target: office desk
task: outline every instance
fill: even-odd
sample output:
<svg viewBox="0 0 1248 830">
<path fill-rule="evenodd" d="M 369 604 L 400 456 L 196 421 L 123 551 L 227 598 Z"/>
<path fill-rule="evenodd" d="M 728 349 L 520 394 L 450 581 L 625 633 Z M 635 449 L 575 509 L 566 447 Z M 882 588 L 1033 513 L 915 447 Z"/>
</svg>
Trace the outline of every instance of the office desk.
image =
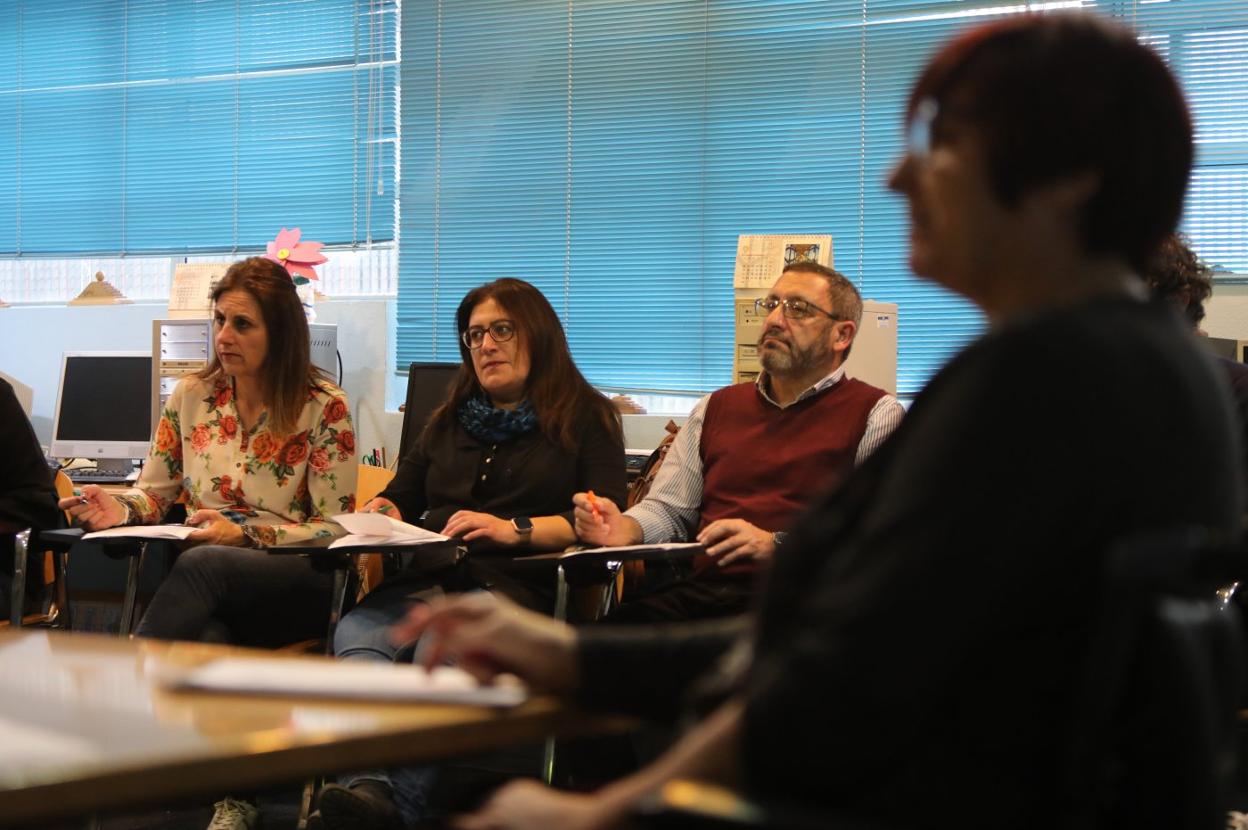
<svg viewBox="0 0 1248 830">
<path fill-rule="evenodd" d="M 445 705 L 371 703 L 166 691 L 156 678 L 222 655 L 273 657 L 273 653 L 204 644 L 145 641 L 51 631 L 0 632 L 0 824 L 44 821 L 195 796 L 211 797 L 261 786 L 296 782 L 313 775 L 381 765 L 434 760 L 540 740 L 549 734 L 576 735 L 627 727 L 627 719 L 583 714 L 558 700 L 539 696 L 513 711 Z M 293 660 L 324 660 L 319 657 L 289 657 Z"/>
</svg>

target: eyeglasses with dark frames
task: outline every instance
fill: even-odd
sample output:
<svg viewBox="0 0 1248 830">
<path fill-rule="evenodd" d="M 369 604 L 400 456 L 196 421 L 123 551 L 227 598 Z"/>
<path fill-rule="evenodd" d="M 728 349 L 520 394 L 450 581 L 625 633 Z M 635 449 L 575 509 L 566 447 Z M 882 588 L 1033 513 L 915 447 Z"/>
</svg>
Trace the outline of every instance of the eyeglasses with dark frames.
<svg viewBox="0 0 1248 830">
<path fill-rule="evenodd" d="M 487 327 L 474 326 L 466 330 L 461 336 L 463 343 L 471 350 L 481 349 L 487 332 L 496 344 L 507 342 L 515 336 L 516 327 L 513 321 L 507 320 L 496 320 Z"/>
<path fill-rule="evenodd" d="M 834 313 L 818 307 L 800 298 L 782 299 L 773 295 L 755 300 L 755 306 L 759 313 L 765 316 L 779 307 L 783 308 L 783 314 L 786 318 L 794 320 L 802 320 L 810 318 L 816 312 L 823 314 L 833 320 L 838 321 L 844 319 Z"/>
</svg>

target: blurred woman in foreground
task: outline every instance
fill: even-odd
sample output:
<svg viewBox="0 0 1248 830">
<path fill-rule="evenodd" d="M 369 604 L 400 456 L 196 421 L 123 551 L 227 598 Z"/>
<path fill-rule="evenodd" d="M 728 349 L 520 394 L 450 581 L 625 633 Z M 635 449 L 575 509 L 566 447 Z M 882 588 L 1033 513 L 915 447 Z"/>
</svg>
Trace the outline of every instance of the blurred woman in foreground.
<svg viewBox="0 0 1248 830">
<path fill-rule="evenodd" d="M 743 788 L 748 795 L 837 814 L 870 826 L 994 827 L 1063 827 L 1074 811 L 1089 826 L 1182 826 L 1180 816 L 1131 816 L 1130 782 L 1079 782 L 1121 799 L 1109 806 L 1071 791 L 1067 767 L 1090 642 L 1103 600 L 1106 555 L 1113 542 L 1141 533 L 1194 524 L 1234 539 L 1242 505 L 1231 414 L 1220 382 L 1172 307 L 1149 299 L 1139 271 L 1179 218 L 1192 161 L 1192 128 L 1182 93 L 1162 61 L 1129 30 L 1092 16 L 1026 14 L 972 29 L 941 49 L 922 72 L 905 111 L 907 151 L 888 183 L 910 206 L 910 264 L 917 274 L 968 297 L 989 317 L 990 331 L 948 363 L 916 398 L 900 428 L 836 493 L 820 499 L 793 529 L 772 573 L 757 618 L 721 629 L 575 630 L 479 594 L 417 608 L 395 635 L 436 637 L 434 656 L 447 656 L 485 679 L 503 670 L 597 706 L 671 715 L 696 679 L 715 669 L 723 695 L 716 709 L 653 765 L 590 796 L 554 792 L 531 782 L 509 784 L 457 828 L 596 828 L 620 826 L 640 797 L 679 777 Z M 1190 805 L 1213 827 L 1221 804 Z"/>
</svg>

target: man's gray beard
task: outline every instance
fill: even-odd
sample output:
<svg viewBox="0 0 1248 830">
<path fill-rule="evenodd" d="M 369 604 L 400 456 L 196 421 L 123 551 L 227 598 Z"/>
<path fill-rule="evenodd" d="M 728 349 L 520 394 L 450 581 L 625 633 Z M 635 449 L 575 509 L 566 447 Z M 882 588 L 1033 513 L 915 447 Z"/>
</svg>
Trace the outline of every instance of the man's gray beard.
<svg viewBox="0 0 1248 830">
<path fill-rule="evenodd" d="M 764 370 L 773 375 L 779 374 L 783 375 L 791 372 L 795 361 L 792 353 L 775 350 L 761 352 L 760 362 Z"/>
<path fill-rule="evenodd" d="M 799 376 L 806 373 L 826 359 L 828 352 L 813 346 L 806 350 L 795 350 L 791 344 L 786 344 L 789 350 L 763 350 L 760 343 L 760 363 L 765 371 L 770 375 L 789 376 Z"/>
</svg>

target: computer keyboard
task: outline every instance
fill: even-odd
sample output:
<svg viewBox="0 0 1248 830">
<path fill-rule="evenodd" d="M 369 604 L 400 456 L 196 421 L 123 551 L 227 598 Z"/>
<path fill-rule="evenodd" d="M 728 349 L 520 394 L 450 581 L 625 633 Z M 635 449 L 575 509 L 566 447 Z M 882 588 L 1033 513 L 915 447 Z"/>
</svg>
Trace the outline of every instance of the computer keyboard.
<svg viewBox="0 0 1248 830">
<path fill-rule="evenodd" d="M 124 484 L 130 482 L 127 478 L 111 472 L 102 472 L 95 470 L 81 469 L 79 470 L 69 470 L 65 471 L 73 483 L 78 484 L 88 483 L 93 484 Z"/>
</svg>

